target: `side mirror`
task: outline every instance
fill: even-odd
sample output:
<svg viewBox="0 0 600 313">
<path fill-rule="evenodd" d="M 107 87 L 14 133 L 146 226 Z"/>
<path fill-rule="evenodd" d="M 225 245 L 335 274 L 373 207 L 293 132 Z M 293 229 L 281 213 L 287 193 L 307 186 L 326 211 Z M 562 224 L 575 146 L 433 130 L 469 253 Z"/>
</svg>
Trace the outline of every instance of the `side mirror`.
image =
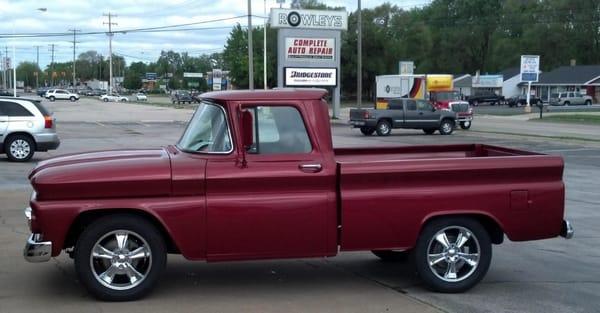
<svg viewBox="0 0 600 313">
<path fill-rule="evenodd" d="M 242 112 L 241 120 L 242 138 L 242 145 L 245 150 L 251 147 L 253 143 L 253 117 L 250 111 L 246 110 L 245 110 L 243 111 Z"/>
</svg>

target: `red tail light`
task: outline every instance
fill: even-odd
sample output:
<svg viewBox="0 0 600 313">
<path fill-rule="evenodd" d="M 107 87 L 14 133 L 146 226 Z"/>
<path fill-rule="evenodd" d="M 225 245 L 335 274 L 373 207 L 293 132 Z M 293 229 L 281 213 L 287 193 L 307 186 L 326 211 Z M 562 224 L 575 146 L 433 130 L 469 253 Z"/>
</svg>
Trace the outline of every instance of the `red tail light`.
<svg viewBox="0 0 600 313">
<path fill-rule="evenodd" d="M 368 111 L 364 111 L 363 116 L 364 114 L 363 118 L 365 119 L 369 119 L 369 112 Z"/>
<path fill-rule="evenodd" d="M 52 128 L 53 124 L 53 118 L 50 116 L 46 116 L 44 117 L 45 123 L 45 128 Z"/>
</svg>

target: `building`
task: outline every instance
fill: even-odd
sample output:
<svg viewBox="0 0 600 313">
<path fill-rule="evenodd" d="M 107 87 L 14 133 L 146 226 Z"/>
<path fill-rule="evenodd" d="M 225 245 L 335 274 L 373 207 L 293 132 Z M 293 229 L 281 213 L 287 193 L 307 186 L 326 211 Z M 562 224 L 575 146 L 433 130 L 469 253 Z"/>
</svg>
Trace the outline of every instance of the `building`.
<svg viewBox="0 0 600 313">
<path fill-rule="evenodd" d="M 573 66 L 562 66 L 555 69 L 541 74 L 538 82 L 532 83 L 532 89 L 534 94 L 541 97 L 542 101 L 549 101 L 550 95 L 554 93 L 569 91 L 577 91 L 593 97 L 595 103 L 600 103 L 600 65 L 575 65 Z M 526 83 L 520 83 L 519 86 L 526 90 Z"/>
<path fill-rule="evenodd" d="M 454 91 L 456 91 L 463 95 L 463 96 L 467 97 L 471 95 L 472 85 L 472 76 L 469 74 L 461 74 L 459 75 L 455 75 L 455 78 L 453 79 Z"/>
<path fill-rule="evenodd" d="M 509 68 L 502 71 L 500 73 L 503 77 L 502 92 L 501 94 L 506 98 L 515 96 L 526 93 L 519 85 L 521 83 L 520 78 L 520 67 L 512 67 L 514 68 Z"/>
</svg>

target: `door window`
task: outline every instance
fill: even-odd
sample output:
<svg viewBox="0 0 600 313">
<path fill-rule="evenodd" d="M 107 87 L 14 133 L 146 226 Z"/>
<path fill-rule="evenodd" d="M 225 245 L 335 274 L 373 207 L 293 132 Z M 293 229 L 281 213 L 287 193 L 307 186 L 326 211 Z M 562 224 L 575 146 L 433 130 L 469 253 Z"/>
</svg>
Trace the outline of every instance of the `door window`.
<svg viewBox="0 0 600 313">
<path fill-rule="evenodd" d="M 432 107 L 430 103 L 426 101 L 417 101 L 417 110 L 420 111 L 432 111 Z"/>
<path fill-rule="evenodd" d="M 0 102 L 0 112 L 3 112 L 0 115 L 6 115 L 10 117 L 34 116 L 31 112 L 19 104 L 18 103 L 10 102 Z"/>
<path fill-rule="evenodd" d="M 406 110 L 409 111 L 416 111 L 417 109 L 416 101 L 414 100 L 406 100 Z"/>
<path fill-rule="evenodd" d="M 289 106 L 258 106 L 249 109 L 253 116 L 253 144 L 248 150 L 249 153 L 260 154 L 281 154 L 308 153 L 312 151 L 312 146 L 303 121 L 299 112 L 296 108 Z"/>
<path fill-rule="evenodd" d="M 184 151 L 189 152 L 222 153 L 230 153 L 233 149 L 228 122 L 223 108 L 215 104 L 207 102 L 202 102 L 196 111 L 177 146 Z"/>
<path fill-rule="evenodd" d="M 390 110 L 402 110 L 403 108 L 402 104 L 402 100 L 392 100 L 390 101 L 388 106 Z"/>
</svg>

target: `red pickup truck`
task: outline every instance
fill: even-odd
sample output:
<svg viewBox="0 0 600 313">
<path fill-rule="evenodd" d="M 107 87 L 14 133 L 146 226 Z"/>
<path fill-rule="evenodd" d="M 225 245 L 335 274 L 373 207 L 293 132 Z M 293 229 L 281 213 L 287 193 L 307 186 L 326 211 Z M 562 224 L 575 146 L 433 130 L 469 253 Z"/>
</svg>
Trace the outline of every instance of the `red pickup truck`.
<svg viewBox="0 0 600 313">
<path fill-rule="evenodd" d="M 267 91 L 234 91 L 205 93 L 198 108 L 178 143 L 159 149 L 92 152 L 60 156 L 40 162 L 29 177 L 34 190 L 26 214 L 31 232 L 24 251 L 25 258 L 32 262 L 46 261 L 65 250 L 72 257 L 81 282 L 96 297 L 107 300 L 132 300 L 145 295 L 156 283 L 166 263 L 166 253 L 178 253 L 190 260 L 222 261 L 279 258 L 332 257 L 342 251 L 371 251 L 383 259 L 393 259 L 404 254 L 412 255 L 418 273 L 428 287 L 439 292 L 462 292 L 476 285 L 486 275 L 492 256 L 492 244 L 500 244 L 506 235 L 510 240 L 520 241 L 573 236 L 571 224 L 563 219 L 564 207 L 563 160 L 559 157 L 480 144 L 370 148 L 333 148 L 325 90 L 282 90 Z"/>
</svg>

